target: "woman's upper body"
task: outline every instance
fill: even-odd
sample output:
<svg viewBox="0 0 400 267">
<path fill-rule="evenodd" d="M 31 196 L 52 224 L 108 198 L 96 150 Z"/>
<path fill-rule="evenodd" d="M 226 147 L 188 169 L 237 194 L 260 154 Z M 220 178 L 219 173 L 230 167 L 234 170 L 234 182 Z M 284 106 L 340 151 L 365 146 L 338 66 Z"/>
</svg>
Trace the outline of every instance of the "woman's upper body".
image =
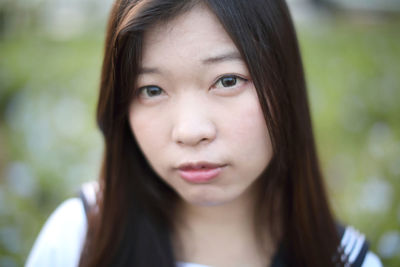
<svg viewBox="0 0 400 267">
<path fill-rule="evenodd" d="M 90 214 L 87 228 L 83 211 L 69 213 L 69 204 L 57 211 L 43 231 L 29 261 L 34 262 L 49 239 L 60 257 L 68 250 L 65 246 L 72 246 L 74 254 L 70 259 L 76 263 L 82 250 L 80 267 L 116 266 L 174 266 L 178 261 L 199 263 L 211 266 L 263 266 L 276 264 L 294 266 L 334 266 L 342 261 L 357 262 L 357 254 L 363 255 L 362 236 L 345 231 L 342 250 L 334 218 L 329 206 L 317 157 L 307 99 L 305 80 L 294 27 L 284 0 L 268 0 L 252 1 L 230 0 L 115 0 L 108 25 L 97 113 L 97 120 L 104 137 L 104 156 L 100 179 L 101 188 L 98 212 Z M 82 243 L 87 230 L 88 234 L 83 249 Z"/>
<path fill-rule="evenodd" d="M 105 152 L 101 177 L 103 188 L 99 216 L 89 222 L 90 242 L 86 243 L 82 266 L 172 266 L 178 260 L 199 262 L 219 266 L 243 265 L 264 266 L 271 261 L 275 247 L 281 236 L 285 237 L 290 261 L 297 266 L 331 266 L 331 257 L 339 242 L 333 217 L 329 209 L 319 171 L 313 140 L 301 63 L 293 26 L 284 1 L 196 0 L 117 0 L 110 17 L 98 107 L 98 122 L 105 139 Z M 233 235 L 236 242 L 230 242 Z"/>
<path fill-rule="evenodd" d="M 72 198 L 61 204 L 49 218 L 40 233 L 28 258 L 25 267 L 74 267 L 78 266 L 79 260 L 85 237 L 87 228 L 86 214 L 84 206 L 80 198 Z M 363 235 L 359 235 L 353 228 L 347 227 L 342 239 L 342 243 L 345 248 L 350 263 L 354 263 L 358 260 L 357 265 L 350 266 L 373 267 L 381 267 L 382 265 L 379 259 L 376 255 L 369 251 L 363 255 L 362 246 L 365 241 Z M 195 263 L 177 262 L 177 267 L 206 267 L 206 265 Z M 276 255 L 271 267 L 279 266 L 285 260 Z"/>
</svg>

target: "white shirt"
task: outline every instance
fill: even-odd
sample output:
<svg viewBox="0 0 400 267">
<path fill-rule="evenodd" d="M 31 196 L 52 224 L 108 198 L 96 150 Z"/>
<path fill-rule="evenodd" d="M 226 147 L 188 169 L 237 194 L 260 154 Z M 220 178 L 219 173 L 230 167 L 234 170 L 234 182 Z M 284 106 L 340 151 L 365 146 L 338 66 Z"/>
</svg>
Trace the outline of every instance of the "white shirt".
<svg viewBox="0 0 400 267">
<path fill-rule="evenodd" d="M 78 266 L 81 252 L 86 234 L 87 225 L 86 216 L 82 202 L 79 198 L 72 198 L 62 203 L 53 213 L 49 218 L 42 229 L 31 251 L 26 263 L 25 267 L 74 267 Z M 364 261 L 362 267 L 383 267 L 377 256 L 371 252 L 368 252 Z M 204 265 L 192 263 L 177 262 L 177 267 L 212 267 Z"/>
</svg>

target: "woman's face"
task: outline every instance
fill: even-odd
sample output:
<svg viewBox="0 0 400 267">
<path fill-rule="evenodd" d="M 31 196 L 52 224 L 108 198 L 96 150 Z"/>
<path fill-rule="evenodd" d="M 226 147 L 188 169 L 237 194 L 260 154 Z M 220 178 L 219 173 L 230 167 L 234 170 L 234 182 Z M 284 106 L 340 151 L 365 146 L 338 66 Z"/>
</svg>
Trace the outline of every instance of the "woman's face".
<svg viewBox="0 0 400 267">
<path fill-rule="evenodd" d="M 142 67 L 136 86 L 137 94 L 130 106 L 129 122 L 134 135 L 148 162 L 159 176 L 168 184 L 188 203 L 198 205 L 219 205 L 235 200 L 243 200 L 252 195 L 250 188 L 267 166 L 271 158 L 272 152 L 271 142 L 255 89 L 245 64 L 235 46 L 215 16 L 207 8 L 199 6 L 167 23 L 156 25 L 145 34 Z"/>
</svg>

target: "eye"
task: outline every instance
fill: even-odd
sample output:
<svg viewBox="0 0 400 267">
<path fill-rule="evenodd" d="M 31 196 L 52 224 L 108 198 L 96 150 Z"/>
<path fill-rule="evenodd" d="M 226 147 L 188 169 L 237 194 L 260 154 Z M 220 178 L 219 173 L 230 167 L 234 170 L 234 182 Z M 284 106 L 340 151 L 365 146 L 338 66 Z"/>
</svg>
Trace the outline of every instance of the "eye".
<svg viewBox="0 0 400 267">
<path fill-rule="evenodd" d="M 160 87 L 151 85 L 152 86 L 147 86 L 139 88 L 138 91 L 138 96 L 144 98 L 153 98 L 161 95 L 165 92 Z"/>
<path fill-rule="evenodd" d="M 236 87 L 247 81 L 247 80 L 236 75 L 227 75 L 218 79 L 216 83 L 215 83 L 213 87 L 216 88 L 229 88 Z"/>
</svg>

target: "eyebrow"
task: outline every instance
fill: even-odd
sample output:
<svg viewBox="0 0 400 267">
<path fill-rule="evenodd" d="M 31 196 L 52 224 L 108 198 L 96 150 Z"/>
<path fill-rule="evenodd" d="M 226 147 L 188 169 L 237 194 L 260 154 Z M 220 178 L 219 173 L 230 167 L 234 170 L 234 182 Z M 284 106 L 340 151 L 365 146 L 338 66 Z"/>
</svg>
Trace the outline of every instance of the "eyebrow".
<svg viewBox="0 0 400 267">
<path fill-rule="evenodd" d="M 236 60 L 242 60 L 242 58 L 239 52 L 235 51 L 234 51 L 215 56 L 210 57 L 202 60 L 202 63 L 207 65 L 210 64 L 220 63 L 220 62 Z"/>
<path fill-rule="evenodd" d="M 138 74 L 140 75 L 145 74 L 160 74 L 160 70 L 156 68 L 141 67 L 139 70 Z"/>
<path fill-rule="evenodd" d="M 230 52 L 210 57 L 209 57 L 202 60 L 201 61 L 203 65 L 215 64 L 227 61 L 231 61 L 238 60 L 242 61 L 242 58 L 239 52 L 235 51 Z M 141 67 L 139 70 L 139 75 L 146 74 L 159 74 L 162 72 L 157 68 Z"/>
</svg>

